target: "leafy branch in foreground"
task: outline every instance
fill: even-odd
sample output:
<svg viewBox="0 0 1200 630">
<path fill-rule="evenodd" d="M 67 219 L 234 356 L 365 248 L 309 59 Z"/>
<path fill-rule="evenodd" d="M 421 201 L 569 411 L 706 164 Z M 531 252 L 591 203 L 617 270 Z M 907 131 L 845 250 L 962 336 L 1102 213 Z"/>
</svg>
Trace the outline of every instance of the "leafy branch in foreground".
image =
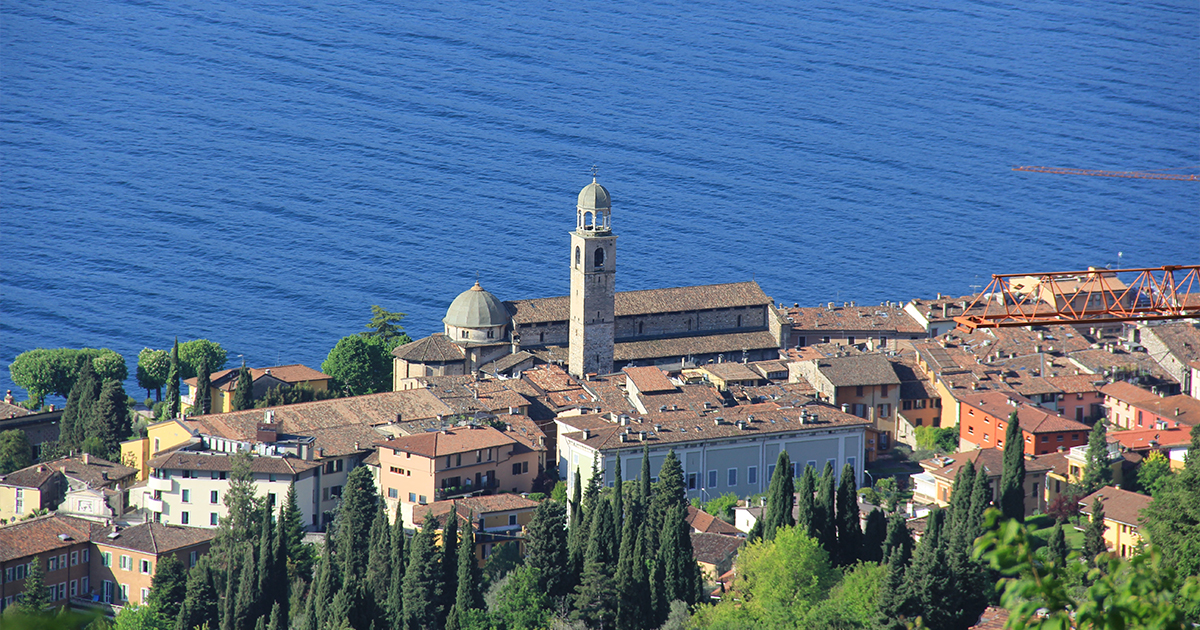
<svg viewBox="0 0 1200 630">
<path fill-rule="evenodd" d="M 1090 584 L 1083 597 L 1075 598 L 1068 587 L 1068 573 L 1081 570 L 1080 554 L 1072 553 L 1063 563 L 1042 561 L 1034 555 L 1036 545 L 1027 528 L 1015 519 L 1000 522 L 1002 514 L 991 508 L 986 515 L 988 531 L 976 541 L 974 556 L 985 560 L 1005 576 L 996 586 L 1001 592 L 1001 605 L 1011 612 L 1006 629 L 1066 630 L 1072 628 L 1083 630 L 1131 629 L 1144 628 L 1182 629 L 1188 626 L 1185 612 L 1200 599 L 1200 578 L 1193 576 L 1180 580 L 1174 570 L 1164 565 L 1159 551 L 1152 546 L 1144 553 L 1127 560 L 1105 552 L 1096 559 L 1097 568 L 1088 571 L 1087 580 Z"/>
</svg>

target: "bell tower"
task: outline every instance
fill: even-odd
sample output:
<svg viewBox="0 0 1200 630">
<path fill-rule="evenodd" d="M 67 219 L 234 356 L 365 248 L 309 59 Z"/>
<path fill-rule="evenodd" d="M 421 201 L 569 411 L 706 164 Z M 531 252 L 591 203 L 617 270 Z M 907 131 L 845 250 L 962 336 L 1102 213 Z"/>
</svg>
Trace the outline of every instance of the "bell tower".
<svg viewBox="0 0 1200 630">
<path fill-rule="evenodd" d="M 569 337 L 569 373 L 577 378 L 589 373 L 607 374 L 613 371 L 614 338 L 615 248 L 616 236 L 611 232 L 610 219 L 611 206 L 609 192 L 593 178 L 593 182 L 582 189 L 578 196 L 576 229 L 570 233 L 571 279 Z"/>
</svg>

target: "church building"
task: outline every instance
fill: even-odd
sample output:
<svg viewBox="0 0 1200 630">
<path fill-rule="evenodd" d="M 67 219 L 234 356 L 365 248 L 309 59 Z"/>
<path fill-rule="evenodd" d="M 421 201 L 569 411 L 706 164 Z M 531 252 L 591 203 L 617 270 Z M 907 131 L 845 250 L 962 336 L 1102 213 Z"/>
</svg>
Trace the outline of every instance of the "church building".
<svg viewBox="0 0 1200 630">
<path fill-rule="evenodd" d="M 784 318 L 755 281 L 747 282 L 619 292 L 615 289 L 617 238 L 611 227 L 611 199 L 608 191 L 594 179 L 578 194 L 576 228 L 570 232 L 570 296 L 502 302 L 477 283 L 454 299 L 443 320 L 444 331 L 394 349 L 394 389 L 402 389 L 406 379 L 430 376 L 506 372 L 533 362 L 565 363 L 571 375 L 608 374 L 629 366 L 656 365 L 670 370 L 710 363 L 757 361 L 778 358 L 784 340 Z"/>
</svg>

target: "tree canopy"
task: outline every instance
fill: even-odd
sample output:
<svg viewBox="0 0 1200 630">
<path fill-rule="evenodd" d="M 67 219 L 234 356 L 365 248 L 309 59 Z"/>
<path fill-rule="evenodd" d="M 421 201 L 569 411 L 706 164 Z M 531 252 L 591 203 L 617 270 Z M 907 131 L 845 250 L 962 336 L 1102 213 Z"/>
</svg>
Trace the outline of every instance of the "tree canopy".
<svg viewBox="0 0 1200 630">
<path fill-rule="evenodd" d="M 99 349 L 91 348 L 73 349 L 62 348 L 58 349 L 36 349 L 21 353 L 8 367 L 12 381 L 27 391 L 31 408 L 41 407 L 47 395 L 68 396 L 79 374 L 80 366 L 79 357 L 90 359 L 92 368 L 99 379 L 124 381 L 128 376 L 128 370 L 124 358 L 116 352 L 106 348 Z"/>
<path fill-rule="evenodd" d="M 195 378 L 203 362 L 207 361 L 208 371 L 213 372 L 218 371 L 224 368 L 227 362 L 227 353 L 220 344 L 206 339 L 194 339 L 179 344 L 180 378 L 185 379 Z"/>
</svg>

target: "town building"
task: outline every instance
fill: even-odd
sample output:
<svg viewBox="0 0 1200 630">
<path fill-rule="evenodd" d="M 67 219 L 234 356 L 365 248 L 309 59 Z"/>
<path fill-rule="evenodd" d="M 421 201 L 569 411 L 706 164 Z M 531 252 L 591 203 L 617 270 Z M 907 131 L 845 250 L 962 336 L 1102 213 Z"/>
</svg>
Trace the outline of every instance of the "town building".
<svg viewBox="0 0 1200 630">
<path fill-rule="evenodd" d="M 987 475 L 993 501 L 999 501 L 1000 483 L 1003 472 L 1003 451 L 995 449 L 982 449 L 935 457 L 920 462 L 924 472 L 911 475 L 914 500 L 945 507 L 949 505 L 957 472 L 969 461 L 973 462 L 977 475 L 981 470 Z M 1047 508 L 1045 493 L 1047 473 L 1053 468 L 1039 457 L 1026 457 L 1025 464 L 1026 471 L 1024 489 L 1026 517 Z"/>
<path fill-rule="evenodd" d="M 1189 427 L 1200 424 L 1200 400 L 1183 394 L 1178 394 L 1162 398 L 1158 397 L 1145 399 L 1132 403 L 1135 418 L 1136 426 L 1131 428 L 1172 428 L 1184 426 Z"/>
<path fill-rule="evenodd" d="M 1105 416 L 1111 424 L 1119 428 L 1128 429 L 1145 428 L 1144 413 L 1142 423 L 1138 424 L 1138 414 L 1133 405 L 1140 402 L 1152 400 L 1159 397 L 1153 393 L 1124 381 L 1118 381 L 1104 385 L 1101 389 Z"/>
<path fill-rule="evenodd" d="M 123 528 L 115 526 L 91 530 L 91 540 L 93 550 L 90 555 L 90 582 L 101 603 L 123 605 L 129 604 L 142 605 L 147 603 L 156 566 L 167 555 L 174 555 L 185 568 L 194 566 L 201 555 L 207 552 L 216 533 L 213 529 L 181 526 L 150 522 Z"/>
<path fill-rule="evenodd" d="M 804 379 L 813 386 L 819 399 L 839 407 L 845 412 L 869 421 L 880 436 L 879 450 L 887 450 L 896 433 L 895 416 L 900 400 L 900 380 L 888 359 L 883 354 L 874 353 L 858 355 L 825 358 L 791 363 L 792 380 Z"/>
<path fill-rule="evenodd" d="M 56 409 L 54 404 L 49 405 L 45 411 L 34 412 L 16 404 L 11 390 L 7 390 L 4 400 L 0 404 L 0 432 L 12 430 L 19 430 L 24 431 L 33 451 L 34 460 L 41 458 L 43 445 L 49 442 L 57 442 L 60 433 L 58 424 L 63 413 L 63 409 Z"/>
<path fill-rule="evenodd" d="M 1081 512 L 1090 518 L 1095 501 L 1099 500 L 1104 510 L 1104 538 L 1107 548 L 1123 558 L 1129 558 L 1136 554 L 1142 538 L 1140 531 L 1140 514 L 1152 501 L 1152 497 L 1111 486 L 1106 486 L 1080 500 Z M 1086 525 L 1077 526 L 1082 530 Z"/>
<path fill-rule="evenodd" d="M 304 386 L 317 391 L 329 390 L 332 378 L 316 370 L 300 364 L 292 364 L 265 368 L 250 368 L 250 372 L 252 396 L 257 399 L 264 397 L 268 390 L 275 388 L 289 389 L 293 387 Z M 210 389 L 211 413 L 224 413 L 233 411 L 233 399 L 240 373 L 240 368 L 233 368 L 210 373 Z M 198 379 L 194 377 L 183 381 L 188 387 L 186 392 L 181 396 L 184 405 L 193 406 L 197 392 Z"/>
<path fill-rule="evenodd" d="M 1011 392 L 992 391 L 957 394 L 957 400 L 960 408 L 960 422 L 959 427 L 960 451 L 974 448 L 989 449 L 1003 449 L 1007 424 L 1012 413 L 1016 412 L 1026 455 L 1038 455 L 1086 444 L 1090 428 L 1086 425 L 1048 412 L 1027 399 Z"/>
<path fill-rule="evenodd" d="M 1190 448 L 1191 439 L 1190 435 L 1191 429 L 1187 427 L 1179 427 L 1167 429 L 1159 429 L 1155 428 L 1109 432 L 1108 439 L 1117 441 L 1123 451 L 1136 453 L 1144 457 L 1155 451 L 1163 453 L 1168 459 L 1170 467 L 1174 470 L 1182 469 L 1186 462 L 1185 458 Z"/>
<path fill-rule="evenodd" d="M 820 343 L 839 343 L 851 346 L 862 344 L 870 350 L 884 349 L 897 350 L 896 340 L 920 340 L 927 336 L 925 327 L 917 323 L 899 303 L 885 303 L 878 306 L 858 306 L 851 302 L 839 306 L 832 301 L 825 305 L 811 308 L 794 306 L 782 310 L 789 326 L 787 346 L 797 348 Z"/>
<path fill-rule="evenodd" d="M 449 514 L 455 510 L 459 519 L 460 532 L 469 528 L 474 531 L 475 554 L 478 564 L 482 567 L 490 556 L 503 544 L 518 544 L 520 555 L 525 555 L 524 537 L 525 529 L 533 517 L 539 503 L 518 494 L 503 493 L 483 496 L 470 496 L 431 503 L 414 510 L 412 522 L 417 529 L 424 529 L 430 517 L 437 518 L 439 534 L 443 531 Z"/>
<path fill-rule="evenodd" d="M 692 531 L 691 537 L 693 556 L 700 568 L 705 582 L 712 582 L 719 576 L 731 570 L 735 559 L 744 539 L 732 536 L 714 533 L 704 533 Z"/>
<path fill-rule="evenodd" d="M 62 473 L 67 483 L 67 488 L 62 502 L 58 507 L 59 513 L 97 520 L 112 519 L 124 514 L 129 504 L 129 488 L 137 479 L 137 469 L 84 453 L 78 456 L 66 457 L 46 462 L 45 465 Z"/>
<path fill-rule="evenodd" d="M 0 611 L 20 601 L 25 589 L 25 579 L 34 560 L 38 561 L 43 572 L 48 598 L 55 606 L 66 606 L 72 598 L 88 593 L 91 589 L 89 559 L 92 552 L 91 533 L 98 525 L 90 521 L 56 514 L 52 514 L 0 527 Z"/>
<path fill-rule="evenodd" d="M 39 511 L 54 509 L 61 501 L 68 486 L 65 478 L 60 471 L 40 463 L 0 476 L 0 524 L 14 521 Z"/>
</svg>

